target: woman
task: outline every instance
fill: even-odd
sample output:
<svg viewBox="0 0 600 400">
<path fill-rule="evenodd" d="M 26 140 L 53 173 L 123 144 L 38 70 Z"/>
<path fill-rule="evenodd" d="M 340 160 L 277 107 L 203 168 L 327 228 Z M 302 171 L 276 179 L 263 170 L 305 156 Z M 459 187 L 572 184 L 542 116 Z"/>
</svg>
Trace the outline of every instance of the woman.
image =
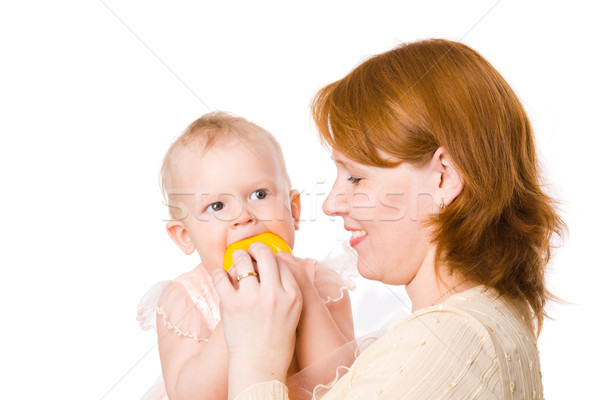
<svg viewBox="0 0 600 400">
<path fill-rule="evenodd" d="M 536 339 L 545 316 L 544 305 L 551 296 L 545 288 L 544 273 L 550 255 L 552 235 L 561 233 L 563 226 L 550 198 L 543 193 L 531 126 L 520 102 L 505 80 L 483 57 L 465 45 L 444 40 L 429 40 L 404 45 L 367 60 L 343 79 L 323 88 L 314 99 L 313 116 L 324 142 L 329 145 L 339 174 L 323 207 L 326 214 L 340 216 L 353 238 L 349 241 L 358 253 L 358 270 L 364 277 L 406 287 L 414 312 L 364 351 L 349 370 L 325 395 L 326 399 L 543 398 Z M 230 353 L 229 380 L 230 399 L 286 399 L 285 374 L 293 350 L 294 334 L 301 302 L 299 262 L 286 255 L 274 256 L 260 244 L 247 253 L 237 253 L 237 274 L 252 272 L 254 258 L 260 278 L 243 279 L 235 287 L 220 270 L 213 278 L 222 301 L 224 325 Z"/>
</svg>

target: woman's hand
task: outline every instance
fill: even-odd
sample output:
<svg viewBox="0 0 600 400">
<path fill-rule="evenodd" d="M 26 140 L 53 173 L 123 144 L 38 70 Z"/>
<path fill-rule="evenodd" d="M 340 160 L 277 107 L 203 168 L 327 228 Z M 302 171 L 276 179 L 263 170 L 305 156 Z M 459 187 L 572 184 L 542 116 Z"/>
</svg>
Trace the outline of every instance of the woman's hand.
<svg viewBox="0 0 600 400">
<path fill-rule="evenodd" d="M 314 265 L 316 261 L 312 262 L 308 259 L 304 259 L 298 258 L 291 254 L 281 251 L 275 254 L 276 261 L 280 269 L 284 266 L 291 272 L 300 289 L 304 301 L 306 294 L 313 292 L 318 296 L 314 286 Z"/>
<path fill-rule="evenodd" d="M 238 249 L 233 256 L 237 276 L 253 272 L 258 272 L 258 277 L 250 275 L 237 281 L 221 269 L 213 272 L 213 282 L 220 297 L 224 332 L 229 352 L 229 398 L 233 399 L 236 395 L 252 384 L 275 379 L 285 382 L 286 374 L 294 352 L 295 334 L 302 307 L 302 297 L 297 283 L 286 265 L 278 266 L 275 256 L 267 246 L 261 243 L 253 243 L 247 253 Z M 253 258 L 256 263 L 256 271 L 253 265 Z"/>
</svg>

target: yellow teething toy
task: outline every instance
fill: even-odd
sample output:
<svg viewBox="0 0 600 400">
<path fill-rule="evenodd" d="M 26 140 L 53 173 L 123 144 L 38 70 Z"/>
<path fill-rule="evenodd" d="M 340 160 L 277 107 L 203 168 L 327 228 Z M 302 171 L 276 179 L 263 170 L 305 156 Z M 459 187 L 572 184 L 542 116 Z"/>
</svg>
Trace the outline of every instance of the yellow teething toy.
<svg viewBox="0 0 600 400">
<path fill-rule="evenodd" d="M 287 252 L 291 254 L 292 252 L 286 242 L 278 236 L 269 232 L 265 232 L 231 244 L 227 247 L 223 261 L 223 268 L 228 271 L 234 264 L 232 257 L 233 252 L 239 249 L 242 249 L 247 252 L 250 245 L 255 242 L 261 242 L 265 244 L 275 253 L 282 251 Z"/>
</svg>

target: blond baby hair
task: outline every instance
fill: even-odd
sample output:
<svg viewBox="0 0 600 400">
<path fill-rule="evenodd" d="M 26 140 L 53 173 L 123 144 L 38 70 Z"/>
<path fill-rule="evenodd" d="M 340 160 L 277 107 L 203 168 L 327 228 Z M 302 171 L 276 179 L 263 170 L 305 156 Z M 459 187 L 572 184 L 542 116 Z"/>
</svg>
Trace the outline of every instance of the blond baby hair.
<svg viewBox="0 0 600 400">
<path fill-rule="evenodd" d="M 172 143 L 165 155 L 160 172 L 159 183 L 163 197 L 169 208 L 169 212 L 173 217 L 170 196 L 173 189 L 173 163 L 179 153 L 190 145 L 202 146 L 203 154 L 217 143 L 227 140 L 236 139 L 243 143 L 252 151 L 266 145 L 270 147 L 284 173 L 285 183 L 289 188 L 291 184 L 280 145 L 271 133 L 259 126 L 241 117 L 222 111 L 215 111 L 203 115 L 191 123 Z"/>
</svg>

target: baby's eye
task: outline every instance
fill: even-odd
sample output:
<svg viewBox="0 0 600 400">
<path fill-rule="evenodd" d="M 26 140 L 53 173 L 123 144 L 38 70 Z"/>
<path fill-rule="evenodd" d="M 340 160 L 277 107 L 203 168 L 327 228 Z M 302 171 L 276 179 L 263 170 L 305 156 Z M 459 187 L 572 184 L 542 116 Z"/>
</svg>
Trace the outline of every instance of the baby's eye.
<svg viewBox="0 0 600 400">
<path fill-rule="evenodd" d="M 267 197 L 268 193 L 267 192 L 265 189 L 259 189 L 255 191 L 250 195 L 250 199 L 255 200 L 261 200 Z"/>
<path fill-rule="evenodd" d="M 224 208 L 224 204 L 221 202 L 216 202 L 207 206 L 206 210 L 209 212 L 217 212 L 223 209 Z"/>
<path fill-rule="evenodd" d="M 356 184 L 360 182 L 363 178 L 358 178 L 351 176 L 350 177 L 346 179 L 353 184 Z"/>
</svg>

